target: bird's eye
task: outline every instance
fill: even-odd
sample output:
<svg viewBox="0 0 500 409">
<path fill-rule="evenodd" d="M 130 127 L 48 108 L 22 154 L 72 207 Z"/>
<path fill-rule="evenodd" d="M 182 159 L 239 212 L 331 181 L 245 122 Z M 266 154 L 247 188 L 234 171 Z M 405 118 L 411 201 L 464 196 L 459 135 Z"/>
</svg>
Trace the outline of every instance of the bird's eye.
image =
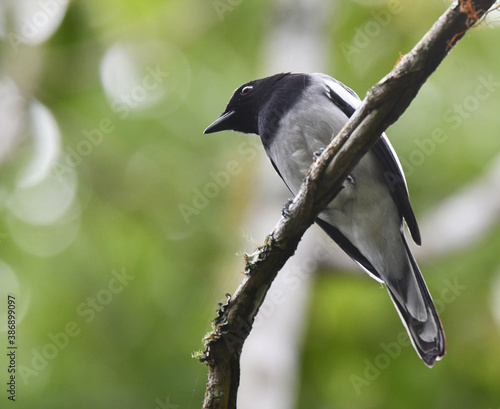
<svg viewBox="0 0 500 409">
<path fill-rule="evenodd" d="M 252 91 L 253 87 L 253 86 L 248 85 L 248 86 L 243 87 L 241 91 L 240 92 L 241 95 L 243 96 L 248 94 Z"/>
</svg>

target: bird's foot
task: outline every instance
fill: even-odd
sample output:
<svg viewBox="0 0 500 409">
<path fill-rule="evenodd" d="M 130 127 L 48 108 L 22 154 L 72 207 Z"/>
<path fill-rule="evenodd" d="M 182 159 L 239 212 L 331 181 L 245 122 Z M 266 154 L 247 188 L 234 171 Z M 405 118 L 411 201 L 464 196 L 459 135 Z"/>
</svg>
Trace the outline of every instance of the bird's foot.
<svg viewBox="0 0 500 409">
<path fill-rule="evenodd" d="M 282 216 L 288 218 L 290 215 L 289 209 L 292 203 L 293 203 L 293 199 L 288 199 L 286 203 L 283 204 L 282 211 Z"/>
<path fill-rule="evenodd" d="M 320 148 L 320 149 L 314 152 L 313 155 L 313 162 L 317 162 L 316 161 L 321 155 L 324 150 L 324 148 Z"/>
</svg>

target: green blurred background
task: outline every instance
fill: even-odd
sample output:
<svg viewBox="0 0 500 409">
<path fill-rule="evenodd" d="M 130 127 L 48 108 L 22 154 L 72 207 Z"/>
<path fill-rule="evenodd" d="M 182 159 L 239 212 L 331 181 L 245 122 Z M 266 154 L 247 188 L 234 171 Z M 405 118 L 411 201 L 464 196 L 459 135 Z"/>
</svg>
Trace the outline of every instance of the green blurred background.
<svg viewBox="0 0 500 409">
<path fill-rule="evenodd" d="M 198 408 L 203 400 L 207 369 L 190 355 L 203 348 L 201 340 L 226 292 L 233 292 L 242 277 L 242 221 L 258 188 L 255 155 L 264 155 L 252 137 L 227 133 L 204 137 L 202 131 L 222 111 L 233 90 L 246 81 L 267 75 L 262 51 L 275 22 L 288 17 L 277 15 L 274 1 L 110 1 L 12 0 L 0 5 L 0 306 L 0 406 L 24 408 Z M 435 299 L 441 300 L 441 316 L 448 339 L 448 355 L 431 370 L 424 366 L 410 347 L 405 347 L 386 363 L 382 345 L 392 345 L 403 329 L 386 294 L 365 275 L 323 268 L 314 276 L 301 361 L 298 408 L 418 408 L 423 407 L 500 408 L 500 307 L 499 303 L 500 225 L 494 216 L 487 227 L 462 248 L 419 261 Z M 497 125 L 500 108 L 500 30 L 493 25 L 471 31 L 448 56 L 401 119 L 387 131 L 406 169 L 417 218 L 483 174 L 500 150 Z M 397 2 L 401 8 L 381 30 L 369 32 L 377 14 L 395 2 L 339 1 L 331 9 L 325 33 L 328 42 L 327 73 L 348 84 L 361 95 L 392 68 L 400 55 L 412 47 L 446 8 L 449 2 Z M 15 294 L 17 319 L 17 391 L 15 404 L 7 400 L 7 294 Z M 234 158 L 239 165 L 227 186 L 214 190 L 206 201 L 196 197 L 214 180 L 209 172 L 220 172 Z M 427 154 L 421 144 L 440 128 L 447 137 Z M 491 90 L 475 100 L 470 98 L 483 81 L 490 81 Z M 440 298 L 449 283 L 456 283 L 454 297 Z M 245 157 L 238 150 L 244 141 L 251 148 Z M 415 151 L 424 151 L 422 163 Z"/>
</svg>

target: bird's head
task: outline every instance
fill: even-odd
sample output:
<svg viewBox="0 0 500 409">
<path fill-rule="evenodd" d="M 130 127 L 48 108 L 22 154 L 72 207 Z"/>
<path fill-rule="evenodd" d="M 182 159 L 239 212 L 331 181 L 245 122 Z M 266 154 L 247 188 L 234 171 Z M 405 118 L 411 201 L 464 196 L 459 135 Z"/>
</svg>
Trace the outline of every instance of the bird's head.
<svg viewBox="0 0 500 409">
<path fill-rule="evenodd" d="M 224 112 L 210 125 L 204 131 L 205 134 L 226 130 L 232 130 L 247 133 L 259 134 L 258 126 L 259 114 L 261 108 L 269 99 L 271 94 L 275 87 L 277 82 L 287 75 L 283 73 L 245 83 L 235 90 Z"/>
</svg>

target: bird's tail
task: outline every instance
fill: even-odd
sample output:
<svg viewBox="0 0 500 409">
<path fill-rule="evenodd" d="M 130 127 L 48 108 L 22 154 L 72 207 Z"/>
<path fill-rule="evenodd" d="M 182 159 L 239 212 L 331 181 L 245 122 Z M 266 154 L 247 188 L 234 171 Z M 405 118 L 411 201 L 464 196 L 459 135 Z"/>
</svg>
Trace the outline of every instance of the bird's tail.
<svg viewBox="0 0 500 409">
<path fill-rule="evenodd" d="M 412 272 L 396 283 L 386 283 L 388 291 L 395 306 L 408 332 L 413 345 L 416 351 L 427 366 L 432 367 L 436 360 L 440 360 L 444 356 L 446 351 L 445 340 L 445 335 L 437 312 L 430 294 L 423 277 L 409 249 L 405 239 L 403 238 L 407 253 L 410 263 Z"/>
</svg>

